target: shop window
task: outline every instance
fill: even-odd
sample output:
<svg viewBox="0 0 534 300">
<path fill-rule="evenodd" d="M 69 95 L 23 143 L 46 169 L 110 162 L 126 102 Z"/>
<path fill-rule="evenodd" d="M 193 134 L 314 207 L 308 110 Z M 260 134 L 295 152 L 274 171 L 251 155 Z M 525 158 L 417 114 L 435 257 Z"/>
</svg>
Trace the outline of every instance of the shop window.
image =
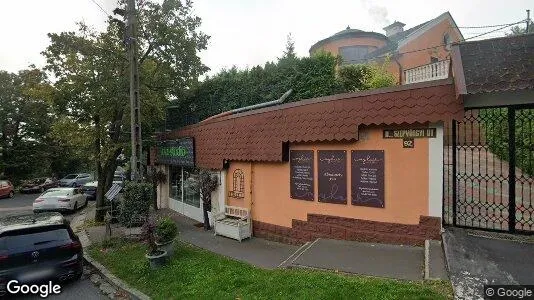
<svg viewBox="0 0 534 300">
<path fill-rule="evenodd" d="M 241 169 L 237 169 L 233 172 L 232 181 L 232 189 L 229 193 L 229 197 L 236 198 L 244 198 L 244 187 L 245 183 L 244 180 L 244 174 L 242 170 Z"/>
<path fill-rule="evenodd" d="M 170 168 L 169 185 L 169 197 L 177 201 L 183 202 L 189 205 L 200 208 L 200 188 L 199 178 L 197 170 L 190 168 L 171 166 Z"/>
<path fill-rule="evenodd" d="M 169 172 L 169 197 L 175 200 L 181 201 L 182 197 L 181 177 L 182 173 L 181 167 L 171 166 Z"/>
<path fill-rule="evenodd" d="M 184 168 L 184 181 L 183 179 L 184 195 L 183 202 L 189 205 L 200 208 L 200 184 L 198 171 L 196 169 L 188 168 Z"/>
</svg>

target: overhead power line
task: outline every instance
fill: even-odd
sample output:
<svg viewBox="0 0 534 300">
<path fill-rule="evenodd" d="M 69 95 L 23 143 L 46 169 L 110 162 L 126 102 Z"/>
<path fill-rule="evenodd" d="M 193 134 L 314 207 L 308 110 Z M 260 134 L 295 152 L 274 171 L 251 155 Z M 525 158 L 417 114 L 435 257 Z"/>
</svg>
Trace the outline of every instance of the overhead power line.
<svg viewBox="0 0 534 300">
<path fill-rule="evenodd" d="M 506 26 L 510 26 L 515 25 L 522 22 L 525 22 L 525 20 L 521 20 L 523 21 L 513 23 L 503 24 L 490 25 L 474 26 L 450 26 L 453 28 L 474 29 L 487 28 L 492 28 Z"/>
<path fill-rule="evenodd" d="M 109 17 L 111 17 L 111 16 L 99 3 L 95 0 L 91 0 L 91 2 L 92 2 L 96 5 L 97 5 L 99 9 Z"/>
<path fill-rule="evenodd" d="M 482 33 L 471 37 L 465 38 L 464 41 L 470 40 L 478 37 L 492 33 L 506 28 L 515 25 L 516 25 L 526 21 L 522 20 L 517 22 L 503 25 L 499 28 Z M 445 45 L 447 44 L 443 43 L 441 44 L 425 48 L 416 49 L 409 51 L 403 52 L 399 52 L 399 54 L 407 54 L 417 52 L 434 49 L 440 47 L 447 46 Z"/>
<path fill-rule="evenodd" d="M 525 22 L 527 20 L 523 20 L 515 23 L 508 24 L 496 29 L 483 33 L 477 35 L 464 39 L 465 40 L 473 39 L 484 35 L 498 31 L 512 26 L 521 23 Z"/>
</svg>

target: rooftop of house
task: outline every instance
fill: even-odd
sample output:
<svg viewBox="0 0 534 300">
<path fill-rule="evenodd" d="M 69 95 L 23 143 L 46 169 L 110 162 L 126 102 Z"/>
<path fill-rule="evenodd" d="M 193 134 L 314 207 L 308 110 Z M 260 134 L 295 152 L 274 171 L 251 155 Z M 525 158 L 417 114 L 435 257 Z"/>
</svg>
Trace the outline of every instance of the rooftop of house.
<svg viewBox="0 0 534 300">
<path fill-rule="evenodd" d="M 174 139 L 182 137 L 194 137 L 197 151 L 196 164 L 201 167 L 213 169 L 222 169 L 225 160 L 258 161 L 283 161 L 284 143 L 350 141 L 357 141 L 359 126 L 403 124 L 421 124 L 446 120 L 463 116 L 463 105 L 455 98 L 455 90 L 451 79 L 440 80 L 352 93 L 334 95 L 298 101 L 214 118 L 207 121 L 191 125 L 163 135 L 158 139 Z"/>
<path fill-rule="evenodd" d="M 472 95 L 477 94 L 484 94 L 500 92 L 512 92 L 526 90 L 534 90 L 534 33 L 514 36 L 511 36 L 453 44 L 452 50 L 453 66 L 456 75 L 455 80 L 460 94 Z"/>
<path fill-rule="evenodd" d="M 400 45 L 412 37 L 419 33 L 427 30 L 436 24 L 447 18 L 450 18 L 454 24 L 454 21 L 449 12 L 446 12 L 433 19 L 427 21 L 405 30 L 401 30 L 388 36 L 377 32 L 370 32 L 357 29 L 352 29 L 348 27 L 344 30 L 340 31 L 329 37 L 319 41 L 313 45 L 311 47 L 309 51 L 311 53 L 328 43 L 334 41 L 348 38 L 367 37 L 372 37 L 386 41 L 386 45 L 368 54 L 366 59 L 370 59 L 382 56 L 388 53 L 397 51 Z M 396 21 L 395 22 L 385 27 L 386 32 L 393 28 L 401 28 L 406 24 Z"/>
</svg>

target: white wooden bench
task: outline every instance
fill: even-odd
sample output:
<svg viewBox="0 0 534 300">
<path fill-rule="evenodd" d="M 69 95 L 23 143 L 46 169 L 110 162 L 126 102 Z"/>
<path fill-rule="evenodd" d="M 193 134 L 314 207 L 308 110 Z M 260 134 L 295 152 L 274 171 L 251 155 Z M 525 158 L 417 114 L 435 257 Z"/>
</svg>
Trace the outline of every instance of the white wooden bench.
<svg viewBox="0 0 534 300">
<path fill-rule="evenodd" d="M 231 206 L 226 206 L 225 211 L 214 215 L 214 227 L 215 235 L 219 235 L 224 236 L 238 240 L 241 242 L 243 239 L 250 238 L 252 234 L 252 223 L 250 219 L 250 214 L 248 209 L 239 207 Z"/>
</svg>

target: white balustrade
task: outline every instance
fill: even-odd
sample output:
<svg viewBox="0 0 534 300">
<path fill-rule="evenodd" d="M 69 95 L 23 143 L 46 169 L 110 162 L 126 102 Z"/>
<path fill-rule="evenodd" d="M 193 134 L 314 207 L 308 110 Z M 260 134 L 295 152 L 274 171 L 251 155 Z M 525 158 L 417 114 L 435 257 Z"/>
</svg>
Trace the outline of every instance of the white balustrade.
<svg viewBox="0 0 534 300">
<path fill-rule="evenodd" d="M 410 69 L 404 71 L 404 84 L 408 84 L 427 81 L 443 79 L 447 78 L 449 75 L 449 68 L 450 60 L 437 61 L 438 62 L 425 65 Z"/>
</svg>

